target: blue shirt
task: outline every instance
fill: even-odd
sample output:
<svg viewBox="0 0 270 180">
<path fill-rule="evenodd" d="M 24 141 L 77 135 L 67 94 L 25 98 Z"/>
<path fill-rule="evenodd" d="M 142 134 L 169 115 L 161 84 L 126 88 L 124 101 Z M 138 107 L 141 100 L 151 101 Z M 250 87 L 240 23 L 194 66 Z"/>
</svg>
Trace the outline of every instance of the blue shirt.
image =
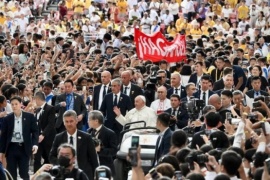
<svg viewBox="0 0 270 180">
<path fill-rule="evenodd" d="M 239 89 L 239 90 L 243 91 L 246 85 L 247 79 L 247 78 L 243 70 L 240 66 L 234 65 L 232 66 L 233 70 L 234 83 L 235 87 L 238 83 L 238 78 L 243 77 L 243 83 Z"/>
</svg>

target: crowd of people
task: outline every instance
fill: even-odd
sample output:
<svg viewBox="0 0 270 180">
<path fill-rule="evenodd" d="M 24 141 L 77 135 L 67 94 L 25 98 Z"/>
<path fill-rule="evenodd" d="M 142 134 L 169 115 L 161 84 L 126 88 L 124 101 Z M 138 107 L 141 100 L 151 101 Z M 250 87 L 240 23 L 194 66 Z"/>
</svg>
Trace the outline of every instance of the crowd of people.
<svg viewBox="0 0 270 180">
<path fill-rule="evenodd" d="M 134 123 L 143 120 L 148 127 L 154 127 L 159 131 L 152 163 L 153 169 L 146 173 L 143 167 L 140 152 L 144 147 L 137 147 L 137 163 L 126 164 L 129 171 L 123 179 L 139 180 L 144 179 L 182 179 L 199 180 L 270 179 L 270 167 L 269 153 L 270 119 L 270 50 L 269 1 L 261 0 L 203 0 L 140 1 L 134 0 L 105 1 L 75 0 L 58 1 L 28 0 L 0 0 L 0 124 L 1 128 L 0 145 L 0 177 L 8 179 L 5 175 L 10 173 L 13 179 L 50 179 L 52 175 L 60 179 L 70 178 L 88 180 L 94 179 L 119 177 L 114 162 L 121 138 L 121 132 L 126 124 L 133 123 L 130 128 L 139 128 L 143 125 Z M 136 45 L 134 41 L 134 28 L 148 35 L 161 31 L 169 42 L 179 34 L 186 36 L 186 60 L 179 62 L 167 62 L 165 58 L 154 64 L 150 59 L 139 59 L 136 54 Z M 59 9 L 41 17 L 43 12 L 48 10 L 53 3 Z M 29 176 L 29 162 L 33 162 L 33 176 Z"/>
</svg>

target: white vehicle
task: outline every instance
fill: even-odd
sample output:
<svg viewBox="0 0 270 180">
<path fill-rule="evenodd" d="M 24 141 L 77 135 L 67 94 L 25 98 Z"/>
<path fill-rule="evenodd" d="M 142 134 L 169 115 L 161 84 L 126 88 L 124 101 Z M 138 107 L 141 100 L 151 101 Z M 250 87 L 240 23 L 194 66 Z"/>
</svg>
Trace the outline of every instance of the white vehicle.
<svg viewBox="0 0 270 180">
<path fill-rule="evenodd" d="M 141 155 L 142 163 L 141 165 L 145 173 L 149 171 L 152 167 L 153 162 L 155 153 L 156 142 L 158 137 L 158 133 L 155 131 L 158 130 L 154 127 L 146 127 L 145 128 L 146 124 L 144 121 L 139 121 L 137 122 L 129 123 L 125 125 L 121 134 L 123 137 L 119 147 L 119 151 L 117 153 L 115 161 L 114 159 L 115 175 L 115 179 L 120 180 L 126 180 L 128 175 L 129 170 L 131 170 L 131 163 L 126 160 L 129 150 L 130 147 L 131 149 L 132 140 L 132 136 L 138 136 L 139 138 L 139 144 L 141 148 Z M 143 123 L 144 125 L 143 127 L 139 128 L 127 129 L 128 125 L 129 126 L 136 123 Z"/>
</svg>

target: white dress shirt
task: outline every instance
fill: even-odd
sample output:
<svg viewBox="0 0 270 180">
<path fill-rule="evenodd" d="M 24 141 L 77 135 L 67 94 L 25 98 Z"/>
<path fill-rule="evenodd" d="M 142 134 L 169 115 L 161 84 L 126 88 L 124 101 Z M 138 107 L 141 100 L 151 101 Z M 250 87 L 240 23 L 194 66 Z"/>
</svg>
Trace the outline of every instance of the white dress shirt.
<svg viewBox="0 0 270 180">
<path fill-rule="evenodd" d="M 155 127 L 156 125 L 156 121 L 157 117 L 156 112 L 152 109 L 146 106 L 145 106 L 139 110 L 135 108 L 131 109 L 125 116 L 125 118 L 123 115 L 119 115 L 116 119 L 120 124 L 124 126 L 125 124 L 133 122 L 141 121 L 145 121 L 146 123 L 146 127 Z M 130 129 L 134 128 L 143 127 L 143 124 L 141 123 L 137 123 L 139 124 L 132 124 L 130 127 Z"/>
<path fill-rule="evenodd" d="M 68 141 L 67 141 L 70 145 L 71 143 L 70 144 L 70 139 L 71 135 L 73 138 L 73 145 L 72 145 L 76 150 L 77 152 L 77 129 L 73 135 L 69 134 L 67 131 L 68 140 L 67 138 Z"/>
<path fill-rule="evenodd" d="M 121 92 L 116 93 L 118 94 L 113 94 L 113 101 L 114 103 L 115 95 L 117 95 L 117 105 L 120 99 Z"/>
<path fill-rule="evenodd" d="M 103 100 L 103 96 L 104 86 L 106 86 L 106 90 L 105 88 L 106 92 L 105 94 L 107 94 L 108 90 L 109 84 L 105 85 L 103 84 L 101 87 L 99 94 L 99 100 L 98 107 L 99 109 L 101 105 Z"/>
<path fill-rule="evenodd" d="M 43 112 L 44 110 L 44 107 L 46 103 L 45 103 L 43 104 L 42 104 L 40 108 L 41 108 L 39 112 L 37 114 L 37 121 Z"/>
<path fill-rule="evenodd" d="M 22 113 L 23 113 L 22 111 L 19 117 L 16 117 L 15 113 L 14 116 L 14 122 L 15 120 L 14 125 L 13 135 L 11 141 L 11 142 L 18 143 L 23 143 L 24 139 L 23 141 L 23 135 L 22 120 Z"/>
<path fill-rule="evenodd" d="M 171 106 L 170 100 L 166 98 L 164 101 L 160 101 L 160 99 L 158 99 L 152 102 L 150 108 L 152 108 L 156 113 L 165 111 L 166 110 L 172 107 Z"/>
<path fill-rule="evenodd" d="M 178 94 L 181 98 L 181 92 L 182 88 L 181 90 L 181 84 L 179 87 L 177 87 L 177 96 Z M 173 94 L 175 94 L 176 88 L 174 86 L 173 89 Z"/>
<path fill-rule="evenodd" d="M 205 99 L 203 99 L 203 95 L 204 91 L 201 90 L 200 99 L 205 101 L 205 105 L 209 105 L 208 104 L 209 90 L 205 91 Z"/>
<path fill-rule="evenodd" d="M 162 19 L 164 23 L 167 27 L 170 23 L 170 22 L 174 21 L 174 18 L 172 14 L 163 14 L 161 17 L 161 21 Z"/>
<path fill-rule="evenodd" d="M 123 85 L 123 94 L 125 91 L 126 86 L 127 87 L 127 91 L 126 89 L 127 93 L 126 95 L 128 95 L 129 97 L 131 88 L 131 83 L 129 83 L 128 86 Z"/>
</svg>

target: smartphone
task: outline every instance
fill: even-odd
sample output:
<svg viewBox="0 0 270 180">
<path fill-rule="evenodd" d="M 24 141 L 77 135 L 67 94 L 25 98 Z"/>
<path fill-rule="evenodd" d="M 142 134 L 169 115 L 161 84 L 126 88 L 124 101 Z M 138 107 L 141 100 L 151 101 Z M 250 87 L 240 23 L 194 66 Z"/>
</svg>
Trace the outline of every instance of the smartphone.
<svg viewBox="0 0 270 180">
<path fill-rule="evenodd" d="M 270 158 L 266 159 L 265 161 L 268 173 L 269 175 L 270 173 Z"/>
<path fill-rule="evenodd" d="M 175 171 L 174 177 L 175 175 L 176 180 L 182 180 L 182 175 L 181 171 Z"/>
<path fill-rule="evenodd" d="M 137 156 L 137 148 L 129 148 L 129 154 L 131 166 L 136 167 L 138 162 L 136 161 L 138 161 Z"/>
<path fill-rule="evenodd" d="M 93 87 L 89 87 L 89 92 L 93 92 Z"/>
<path fill-rule="evenodd" d="M 106 170 L 104 169 L 99 169 L 101 170 L 97 170 L 98 178 L 98 179 L 101 178 L 106 178 L 107 176 Z"/>
<path fill-rule="evenodd" d="M 253 108 L 257 108 L 261 106 L 261 103 L 258 101 L 253 103 Z"/>
<path fill-rule="evenodd" d="M 243 106 L 247 106 L 245 99 L 242 99 L 242 104 Z"/>
<path fill-rule="evenodd" d="M 261 122 L 261 128 L 265 136 L 267 136 L 265 125 L 265 122 Z M 267 123 L 268 123 L 268 122 L 267 121 Z"/>
<path fill-rule="evenodd" d="M 86 86 L 83 86 L 82 91 L 86 91 Z"/>
<path fill-rule="evenodd" d="M 231 125 L 232 121 L 232 117 L 230 112 L 226 112 L 226 118 L 229 122 Z"/>
<path fill-rule="evenodd" d="M 132 136 L 131 139 L 131 147 L 134 148 L 138 148 L 139 144 L 139 136 Z"/>
</svg>

